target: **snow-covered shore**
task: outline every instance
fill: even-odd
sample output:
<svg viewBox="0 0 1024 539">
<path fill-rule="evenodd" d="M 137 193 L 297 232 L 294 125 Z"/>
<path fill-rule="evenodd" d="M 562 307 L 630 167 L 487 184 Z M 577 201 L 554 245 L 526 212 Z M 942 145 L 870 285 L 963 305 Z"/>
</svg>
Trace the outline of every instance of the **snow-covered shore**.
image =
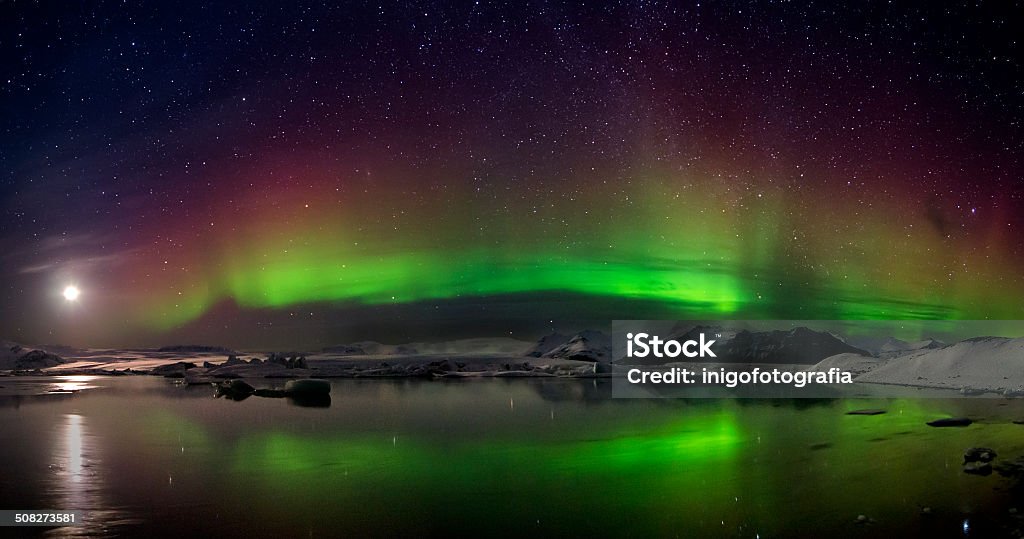
<svg viewBox="0 0 1024 539">
<path fill-rule="evenodd" d="M 609 358 L 610 339 L 599 332 L 589 331 L 574 335 L 550 335 L 535 343 L 507 338 L 483 339 L 466 339 L 435 343 L 414 343 L 391 345 L 367 341 L 330 347 L 313 352 L 241 352 L 213 346 L 173 346 L 156 349 L 74 349 L 60 346 L 61 356 L 50 354 L 46 362 L 16 362 L 11 352 L 1 358 L 0 369 L 15 372 L 58 375 L 67 374 L 97 374 L 106 375 L 149 374 L 182 379 L 193 384 L 232 378 L 385 378 L 408 377 L 441 378 L 504 377 L 585 377 L 606 376 L 609 369 L 598 363 Z M 22 349 L 11 343 L 7 350 Z"/>
</svg>

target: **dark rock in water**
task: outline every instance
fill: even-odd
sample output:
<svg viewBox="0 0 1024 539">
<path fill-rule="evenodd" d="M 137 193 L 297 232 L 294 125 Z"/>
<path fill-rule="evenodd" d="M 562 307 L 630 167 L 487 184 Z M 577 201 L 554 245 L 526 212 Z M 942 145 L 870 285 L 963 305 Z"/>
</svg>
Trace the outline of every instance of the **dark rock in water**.
<svg viewBox="0 0 1024 539">
<path fill-rule="evenodd" d="M 220 366 L 228 366 L 240 364 L 246 363 L 240 359 L 235 355 L 229 355 L 227 360 Z"/>
<path fill-rule="evenodd" d="M 828 442 L 823 442 L 819 443 L 812 444 L 809 448 L 813 451 L 827 449 L 831 448 L 833 444 Z"/>
<path fill-rule="evenodd" d="M 992 465 L 988 462 L 970 462 L 963 465 L 963 471 L 969 474 L 987 476 L 992 473 Z"/>
<path fill-rule="evenodd" d="M 155 375 L 168 375 L 174 373 L 182 373 L 187 370 L 196 368 L 195 364 L 191 362 L 176 362 L 176 363 L 159 366 L 149 371 L 150 374 Z"/>
<path fill-rule="evenodd" d="M 887 410 L 879 409 L 860 409 L 846 412 L 846 415 L 866 415 L 870 416 L 875 415 L 885 414 Z"/>
<path fill-rule="evenodd" d="M 232 400 L 243 400 L 255 393 L 255 388 L 241 379 L 236 379 L 232 380 L 213 384 L 217 390 L 217 397 L 225 397 Z"/>
<path fill-rule="evenodd" d="M 957 417 L 953 418 L 945 418 L 927 422 L 927 425 L 934 427 L 965 427 L 970 425 L 974 422 L 970 419 L 965 417 Z"/>
<path fill-rule="evenodd" d="M 1018 480 L 1024 478 L 1024 457 L 1019 457 L 1009 460 L 1003 460 L 995 464 L 993 468 L 1000 476 Z"/>
<path fill-rule="evenodd" d="M 1013 420 L 1012 423 L 1015 424 L 1020 425 L 1024 425 L 1024 419 L 1020 419 L 1018 420 Z"/>
<path fill-rule="evenodd" d="M 216 368 L 218 366 L 208 361 L 204 361 L 202 365 L 203 368 L 208 369 Z"/>
<path fill-rule="evenodd" d="M 329 394 L 331 387 L 329 381 L 320 379 L 300 379 L 288 381 L 285 386 L 285 392 L 290 396 L 306 396 L 325 395 Z"/>
<path fill-rule="evenodd" d="M 989 448 L 981 447 L 973 447 L 966 450 L 964 454 L 964 463 L 981 462 L 987 463 L 992 461 L 997 455 L 995 451 Z"/>
<path fill-rule="evenodd" d="M 239 379 L 229 381 L 221 384 L 229 387 L 233 391 L 237 393 L 252 393 L 256 390 L 252 386 L 243 380 Z"/>
</svg>

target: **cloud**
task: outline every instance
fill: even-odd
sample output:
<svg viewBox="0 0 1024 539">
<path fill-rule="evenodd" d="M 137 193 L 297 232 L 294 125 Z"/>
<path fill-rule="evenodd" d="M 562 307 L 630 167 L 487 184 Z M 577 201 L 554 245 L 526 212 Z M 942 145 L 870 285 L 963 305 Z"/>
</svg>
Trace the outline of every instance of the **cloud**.
<svg viewBox="0 0 1024 539">
<path fill-rule="evenodd" d="M 72 272 L 83 272 L 99 266 L 108 267 L 121 264 L 134 257 L 139 249 L 128 249 L 107 253 L 91 255 L 80 255 L 82 251 L 104 250 L 103 245 L 110 241 L 109 237 L 93 234 L 60 234 L 43 238 L 34 245 L 10 254 L 7 258 L 29 260 L 17 271 L 22 274 L 35 274 L 61 270 Z"/>
<path fill-rule="evenodd" d="M 111 254 L 62 259 L 46 262 L 39 262 L 27 265 L 19 269 L 20 274 L 32 274 L 45 273 L 57 270 L 65 270 L 73 272 L 83 272 L 98 266 L 108 267 L 124 263 L 134 255 L 135 250 L 127 250 Z"/>
<path fill-rule="evenodd" d="M 1 258 L 14 262 L 8 267 L 16 267 L 19 274 L 38 274 L 61 270 L 72 272 L 83 272 L 101 266 L 108 267 L 124 263 L 136 255 L 139 249 L 126 249 L 107 253 L 105 246 L 113 241 L 112 236 L 88 233 L 60 234 L 44 237 L 21 248 L 12 250 Z M 101 254 L 83 254 L 100 250 Z"/>
</svg>

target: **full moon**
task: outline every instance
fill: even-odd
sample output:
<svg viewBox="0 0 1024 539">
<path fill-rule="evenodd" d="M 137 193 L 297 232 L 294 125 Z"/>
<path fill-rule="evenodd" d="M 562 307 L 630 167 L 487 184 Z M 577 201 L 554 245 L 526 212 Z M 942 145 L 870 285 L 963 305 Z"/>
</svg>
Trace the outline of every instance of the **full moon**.
<svg viewBox="0 0 1024 539">
<path fill-rule="evenodd" d="M 76 301 L 80 295 L 80 291 L 75 285 L 69 285 L 64 289 L 63 294 L 64 298 L 68 301 Z"/>
</svg>

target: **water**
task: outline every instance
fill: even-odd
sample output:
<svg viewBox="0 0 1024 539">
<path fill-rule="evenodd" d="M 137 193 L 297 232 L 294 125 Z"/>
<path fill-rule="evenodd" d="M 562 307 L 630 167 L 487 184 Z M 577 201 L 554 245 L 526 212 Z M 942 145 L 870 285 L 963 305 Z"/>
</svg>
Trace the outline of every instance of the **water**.
<svg viewBox="0 0 1024 539">
<path fill-rule="evenodd" d="M 1024 454 L 1024 427 L 1009 421 L 1024 416 L 1024 402 L 987 399 L 768 401 L 736 400 L 611 400 L 609 383 L 594 380 L 336 381 L 330 408 L 295 406 L 286 400 L 253 398 L 238 402 L 214 399 L 212 388 L 178 386 L 165 379 L 148 377 L 0 378 L 0 509 L 80 509 L 86 513 L 86 526 L 54 529 L 0 528 L 0 534 L 181 537 L 199 533 L 226 537 L 451 535 L 452 531 L 500 536 L 751 537 L 987 536 L 999 531 L 1017 498 L 1004 478 L 965 475 L 960 468 L 963 449 L 979 445 L 996 448 L 1002 458 Z M 980 422 L 963 429 L 935 429 L 923 424 L 933 418 L 967 414 Z M 864 407 L 885 407 L 885 416 L 847 416 L 843 412 Z M 855 523 L 861 513 L 874 522 Z"/>
</svg>

